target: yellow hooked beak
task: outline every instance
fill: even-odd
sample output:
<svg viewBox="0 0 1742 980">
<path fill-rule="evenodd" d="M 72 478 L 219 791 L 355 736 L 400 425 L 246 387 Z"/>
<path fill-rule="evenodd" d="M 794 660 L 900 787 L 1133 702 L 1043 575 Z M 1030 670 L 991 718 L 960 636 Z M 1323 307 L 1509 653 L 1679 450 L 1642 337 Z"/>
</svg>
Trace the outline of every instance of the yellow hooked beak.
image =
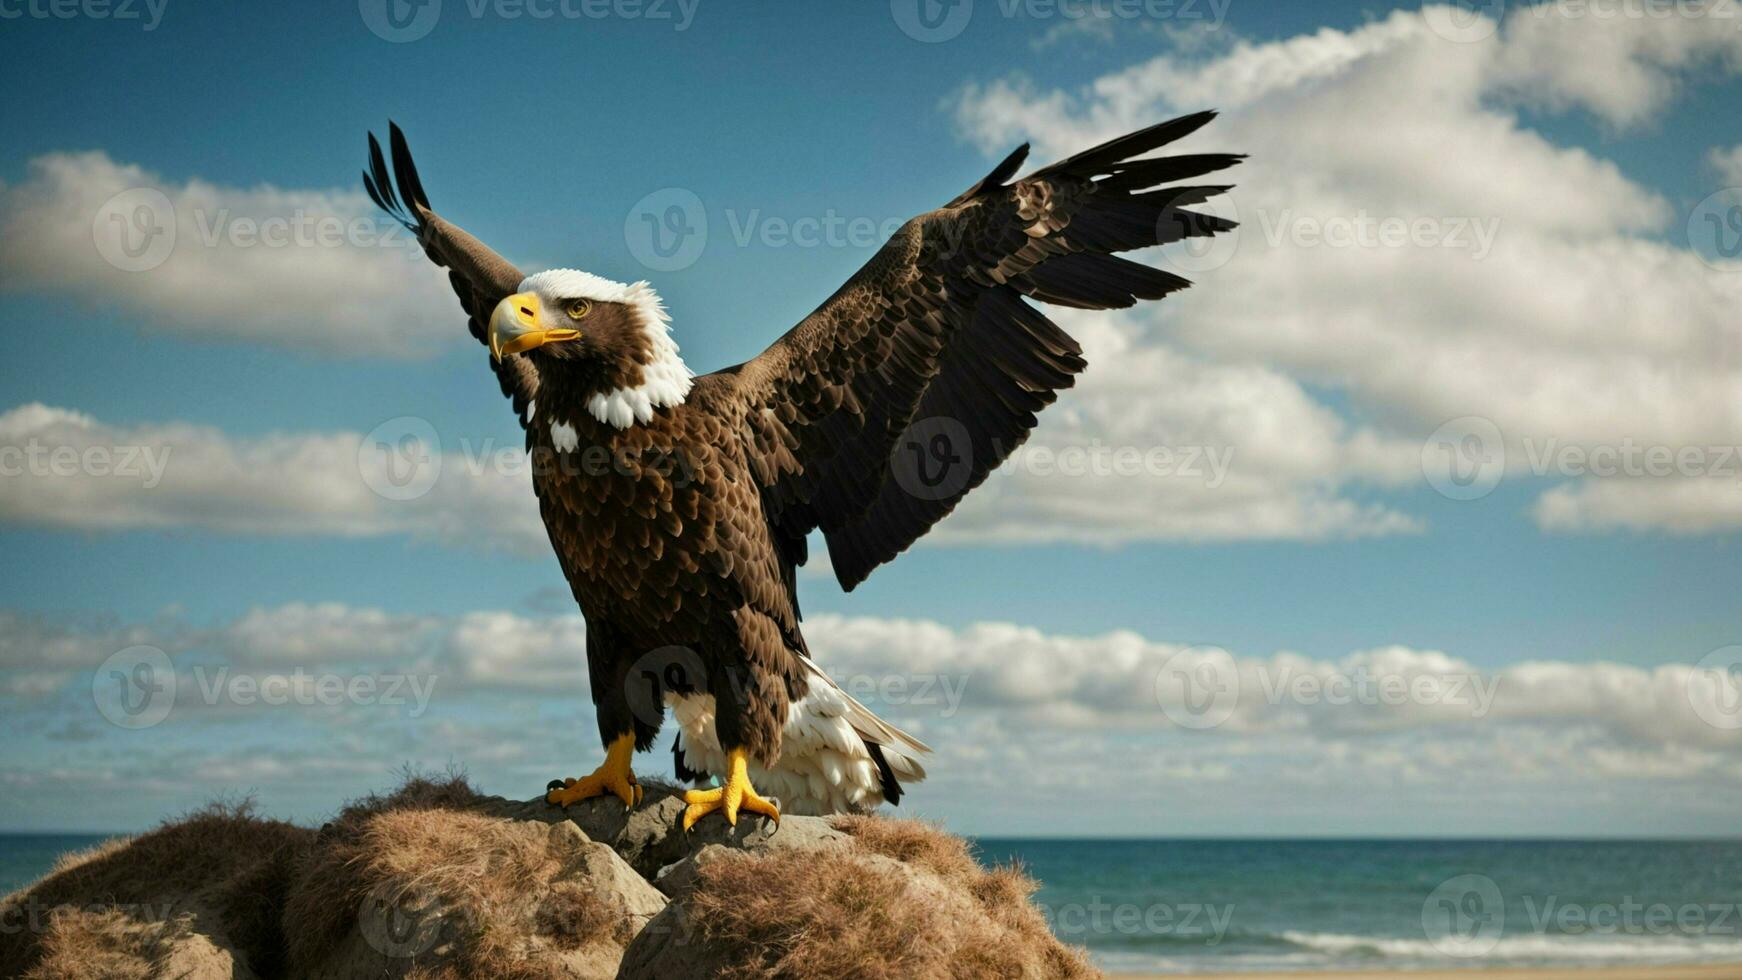
<svg viewBox="0 0 1742 980">
<path fill-rule="evenodd" d="M 580 331 L 572 328 L 545 328 L 541 303 L 536 293 L 527 292 L 507 296 L 496 307 L 492 314 L 488 329 L 488 342 L 494 359 L 499 362 L 507 355 L 523 352 L 554 342 L 573 340 L 580 336 Z"/>
</svg>

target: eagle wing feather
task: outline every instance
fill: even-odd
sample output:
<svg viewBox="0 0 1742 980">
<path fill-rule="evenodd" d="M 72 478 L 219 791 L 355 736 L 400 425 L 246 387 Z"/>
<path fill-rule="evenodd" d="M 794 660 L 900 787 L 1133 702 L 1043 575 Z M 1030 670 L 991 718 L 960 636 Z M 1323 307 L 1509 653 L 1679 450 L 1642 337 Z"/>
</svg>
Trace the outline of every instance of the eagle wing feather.
<svg viewBox="0 0 1742 980">
<path fill-rule="evenodd" d="M 391 171 L 374 134 L 368 135 L 370 169 L 363 173 L 364 188 L 374 202 L 415 235 L 429 260 L 448 271 L 449 283 L 465 311 L 472 336 L 486 346 L 489 317 L 501 299 L 513 293 L 525 277 L 520 270 L 468 233 L 432 210 L 400 127 L 390 122 Z M 489 361 L 504 395 L 509 397 L 524 429 L 537 394 L 537 373 L 521 354 Z"/>
<path fill-rule="evenodd" d="M 850 590 L 925 534 L 1025 440 L 1044 407 L 1086 367 L 1078 343 L 1025 300 L 1086 309 L 1123 308 L 1188 287 L 1189 280 L 1112 254 L 1230 230 L 1234 222 L 1186 209 L 1228 189 L 1224 186 L 1153 187 L 1233 166 L 1243 155 L 1203 154 L 1133 159 L 1199 129 L 1216 114 L 1202 111 L 1128 134 L 1006 183 L 1027 156 L 1025 144 L 950 204 L 910 220 L 835 294 L 759 356 L 724 373 L 744 406 L 751 463 L 763 490 L 764 507 L 789 566 L 805 561 L 805 535 L 821 528 L 840 584 Z M 946 439 L 957 470 L 938 487 L 914 488 L 896 457 L 917 436 Z"/>
</svg>

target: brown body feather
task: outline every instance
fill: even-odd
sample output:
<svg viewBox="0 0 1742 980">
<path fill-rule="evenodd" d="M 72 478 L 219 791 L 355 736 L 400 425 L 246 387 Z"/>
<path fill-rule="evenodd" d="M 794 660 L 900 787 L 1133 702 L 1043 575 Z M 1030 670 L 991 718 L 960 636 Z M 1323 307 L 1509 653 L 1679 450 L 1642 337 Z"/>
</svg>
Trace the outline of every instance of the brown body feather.
<svg viewBox="0 0 1742 980">
<path fill-rule="evenodd" d="M 710 693 L 717 699 L 721 743 L 746 747 L 756 758 L 776 758 L 789 704 L 807 691 L 801 663 L 804 648 L 794 596 L 761 506 L 741 432 L 743 404 L 724 377 L 702 378 L 685 403 L 655 415 L 651 422 L 620 429 L 594 419 L 583 406 L 547 388 L 537 410 L 568 422 L 577 432 L 576 446 L 561 452 L 552 444 L 549 426 L 530 425 L 527 439 L 542 516 L 571 589 L 587 620 L 591 680 L 603 734 L 636 729 L 638 746 L 645 747 L 657 732 L 659 718 L 641 705 L 660 709 L 664 691 Z M 656 652 L 673 646 L 695 652 L 698 659 L 662 656 Z M 630 698 L 651 686 L 659 688 L 645 697 Z"/>
</svg>

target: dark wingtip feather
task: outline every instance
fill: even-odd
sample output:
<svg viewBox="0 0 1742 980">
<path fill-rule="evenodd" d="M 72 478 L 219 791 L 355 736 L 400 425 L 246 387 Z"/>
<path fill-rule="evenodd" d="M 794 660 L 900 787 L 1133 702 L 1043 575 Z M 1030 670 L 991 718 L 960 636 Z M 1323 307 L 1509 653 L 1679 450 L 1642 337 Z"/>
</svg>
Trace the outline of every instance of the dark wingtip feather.
<svg viewBox="0 0 1742 980">
<path fill-rule="evenodd" d="M 401 211 L 379 142 L 371 131 L 368 136 L 371 169 L 373 174 L 379 203 L 384 200 L 383 208 L 392 213 Z"/>
<path fill-rule="evenodd" d="M 1024 142 L 1007 156 L 984 177 L 967 190 L 946 204 L 945 207 L 954 207 L 987 192 L 1001 187 L 1020 167 L 1027 157 L 1030 150 L 1030 143 Z"/>
<path fill-rule="evenodd" d="M 413 162 L 404 134 L 395 122 L 390 121 L 390 145 L 392 153 L 394 172 L 401 195 L 409 204 L 428 209 L 430 205 Z"/>
<path fill-rule="evenodd" d="M 1124 161 L 1110 167 L 1110 175 L 1096 181 L 1097 188 L 1104 192 L 1117 191 L 1132 192 L 1166 183 L 1200 176 L 1237 165 L 1246 158 L 1244 154 L 1209 153 L 1138 159 Z"/>
<path fill-rule="evenodd" d="M 838 584 L 844 593 L 850 593 L 868 577 L 868 571 L 857 568 L 850 569 L 842 562 L 833 564 Z"/>
<path fill-rule="evenodd" d="M 1133 158 L 1157 147 L 1183 138 L 1205 125 L 1218 115 L 1217 110 L 1204 110 L 1199 112 L 1177 117 L 1116 138 L 1048 166 L 1037 172 L 1036 176 L 1053 173 L 1065 173 L 1086 177 L 1102 171 L 1114 164 Z"/>
<path fill-rule="evenodd" d="M 995 186 L 1004 184 L 1018 169 L 1026 159 L 1031 149 L 1030 143 L 1024 142 L 1013 151 L 993 169 L 981 183 L 986 186 Z"/>
<path fill-rule="evenodd" d="M 373 202 L 382 210 L 391 212 L 383 200 L 369 172 L 365 170 L 361 174 L 366 191 Z"/>
</svg>

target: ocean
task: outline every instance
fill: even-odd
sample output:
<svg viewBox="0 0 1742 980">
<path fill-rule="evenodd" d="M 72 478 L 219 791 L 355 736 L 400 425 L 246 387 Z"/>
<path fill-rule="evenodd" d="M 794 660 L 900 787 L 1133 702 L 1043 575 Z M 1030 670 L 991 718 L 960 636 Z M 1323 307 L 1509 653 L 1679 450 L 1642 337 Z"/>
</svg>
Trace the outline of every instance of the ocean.
<svg viewBox="0 0 1742 980">
<path fill-rule="evenodd" d="M 1742 961 L 1742 841 L 1152 840 L 982 840 L 976 842 L 984 861 L 1019 861 L 1043 884 L 1036 896 L 1061 939 L 1087 946 L 1106 970 L 1173 972 L 1619 965 Z"/>
<path fill-rule="evenodd" d="M 1036 897 L 1060 937 L 1087 947 L 1106 970 L 1141 972 L 1304 971 L 1358 968 L 1412 969 L 1499 966 L 1581 966 L 1742 961 L 1742 841 L 1079 840 L 982 838 L 974 842 L 984 861 L 1019 861 L 1042 885 Z M 0 836 L 0 895 L 45 873 L 59 854 L 95 845 L 103 836 Z"/>
<path fill-rule="evenodd" d="M 110 835 L 96 835 L 0 834 L 0 896 L 8 894 L 40 877 L 51 869 L 56 859 L 64 853 L 87 849 L 108 839 Z"/>
</svg>

